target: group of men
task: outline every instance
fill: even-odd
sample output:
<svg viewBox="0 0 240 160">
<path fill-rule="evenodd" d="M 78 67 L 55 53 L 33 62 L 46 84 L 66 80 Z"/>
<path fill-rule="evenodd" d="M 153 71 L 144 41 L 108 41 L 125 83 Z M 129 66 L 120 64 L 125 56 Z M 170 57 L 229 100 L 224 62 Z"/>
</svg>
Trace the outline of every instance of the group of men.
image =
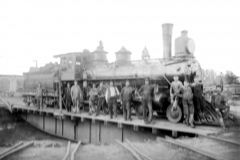
<svg viewBox="0 0 240 160">
<path fill-rule="evenodd" d="M 120 93 L 118 89 L 114 84 L 113 81 L 110 82 L 108 87 L 104 87 L 102 81 L 97 88 L 95 83 L 93 83 L 91 88 L 90 88 L 88 92 L 89 102 L 89 115 L 92 115 L 95 111 L 95 116 L 98 116 L 101 108 L 104 109 L 104 103 L 105 99 L 108 105 L 109 113 L 111 120 L 112 118 L 116 119 L 118 114 L 117 109 L 117 99 L 120 98 L 120 102 L 122 106 L 123 110 L 124 120 L 127 121 L 132 121 L 131 114 L 131 104 L 135 91 L 136 91 L 141 98 L 143 109 L 143 115 L 145 123 L 151 123 L 152 121 L 152 93 L 153 86 L 149 85 L 149 80 L 150 79 L 146 78 L 145 83 L 137 92 L 135 88 L 134 88 L 130 86 L 130 84 L 129 80 L 126 80 L 126 82 L 125 87 L 122 88 Z M 80 87 L 75 80 L 74 85 L 74 86 L 70 87 L 70 85 L 68 82 L 66 89 L 65 89 L 63 98 L 64 100 L 64 105 L 65 105 L 68 112 L 72 111 L 76 113 L 80 113 L 80 105 L 82 104 L 83 98 L 83 93 Z M 148 107 L 149 114 L 147 119 L 147 113 L 146 107 Z M 71 101 L 73 102 L 73 106 L 71 108 Z"/>
<path fill-rule="evenodd" d="M 145 78 L 145 82 L 139 90 L 130 86 L 129 80 L 126 80 L 125 88 L 123 87 L 120 93 L 117 87 L 113 85 L 113 81 L 110 82 L 108 87 L 104 87 L 102 81 L 96 89 L 96 84 L 92 83 L 92 88 L 87 92 L 89 97 L 89 115 L 92 115 L 95 111 L 95 116 L 98 116 L 100 113 L 100 108 L 104 109 L 104 103 L 106 99 L 108 106 L 110 118 L 117 118 L 117 99 L 120 98 L 120 102 L 123 108 L 124 121 L 132 121 L 131 114 L 131 105 L 134 94 L 139 96 L 142 104 L 143 110 L 143 117 L 146 124 L 152 123 L 153 112 L 152 107 L 152 101 L 153 97 L 152 90 L 158 85 L 149 85 L 149 78 Z M 200 80 L 196 76 L 193 83 L 190 83 L 186 77 L 183 85 L 178 76 L 173 76 L 174 81 L 171 83 L 170 92 L 171 102 L 173 111 L 178 105 L 179 100 L 183 100 L 182 101 L 184 116 L 184 123 L 194 128 L 194 113 L 196 109 L 199 116 L 198 119 L 202 121 L 206 121 L 204 114 L 205 114 L 205 101 L 203 95 L 203 86 Z M 68 113 L 69 112 L 80 113 L 80 107 L 83 103 L 83 91 L 75 80 L 74 84 L 71 88 L 70 83 L 67 83 L 67 86 L 64 91 L 63 103 Z M 217 94 L 212 97 L 212 105 L 216 110 L 220 125 L 225 129 L 222 115 L 229 112 L 229 106 L 226 105 L 226 98 L 221 94 L 222 86 L 216 86 Z M 39 82 L 39 84 L 36 93 L 37 104 L 38 108 L 42 107 L 42 99 L 43 91 Z M 146 114 L 148 109 L 148 115 Z"/>
<path fill-rule="evenodd" d="M 179 81 L 179 76 L 174 76 L 174 81 L 171 83 L 170 92 L 172 107 L 173 110 L 176 109 L 179 100 L 181 97 L 183 107 L 184 117 L 184 124 L 189 125 L 194 128 L 194 123 L 193 125 L 194 117 L 194 113 L 196 110 L 198 117 L 198 121 L 199 119 L 202 123 L 206 121 L 206 112 L 205 99 L 203 95 L 203 85 L 201 81 L 198 77 L 194 77 L 194 82 L 190 84 L 187 78 L 185 78 L 183 86 L 181 81 Z M 226 116 L 229 111 L 229 107 L 227 103 L 226 97 L 222 95 L 222 86 L 218 85 L 216 87 L 216 94 L 212 95 L 211 102 L 212 105 L 217 113 L 217 117 L 219 121 L 219 123 L 223 129 L 224 130 L 226 129 L 224 123 L 223 116 L 226 117 Z"/>
<path fill-rule="evenodd" d="M 78 84 L 77 81 L 74 81 L 74 85 L 71 87 L 70 88 L 70 84 L 68 81 L 67 86 L 65 89 L 63 99 L 65 99 L 65 103 L 63 102 L 64 106 L 65 105 L 67 112 L 71 112 L 71 111 L 76 113 L 80 113 L 80 107 L 82 104 L 83 98 L 83 94 L 82 90 Z M 74 107 L 71 107 L 71 101 L 72 103 Z"/>
<path fill-rule="evenodd" d="M 184 86 L 180 80 L 179 82 L 179 77 L 177 76 L 173 76 L 174 80 L 171 84 L 170 91 L 171 102 L 173 106 L 172 107 L 173 111 L 177 107 L 180 97 L 182 100 L 183 109 L 184 117 L 184 123 L 187 125 L 189 125 L 194 128 L 193 119 L 194 121 L 194 110 L 193 95 L 193 91 L 197 92 L 199 90 L 196 90 L 198 88 L 202 88 L 200 86 L 201 84 L 197 81 L 197 77 L 194 78 L 194 83 L 190 84 L 186 78 L 184 81 Z"/>
</svg>

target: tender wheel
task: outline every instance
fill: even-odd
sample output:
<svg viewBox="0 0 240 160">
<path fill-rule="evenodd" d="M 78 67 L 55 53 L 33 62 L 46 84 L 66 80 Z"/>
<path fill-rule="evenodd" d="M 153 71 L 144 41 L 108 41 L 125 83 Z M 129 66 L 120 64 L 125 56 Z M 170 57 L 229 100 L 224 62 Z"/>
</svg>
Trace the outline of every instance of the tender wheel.
<svg viewBox="0 0 240 160">
<path fill-rule="evenodd" d="M 143 107 L 141 103 L 137 103 L 135 104 L 136 108 L 135 106 L 135 112 L 137 116 L 139 119 L 143 119 Z M 146 117 L 148 114 L 148 108 L 146 108 L 147 110 L 147 114 Z"/>
<path fill-rule="evenodd" d="M 170 122 L 177 123 L 181 120 L 182 116 L 182 111 L 180 107 L 179 106 L 178 104 L 176 108 L 176 109 L 172 111 L 172 105 L 171 103 L 167 109 L 166 115 L 168 119 Z"/>
</svg>

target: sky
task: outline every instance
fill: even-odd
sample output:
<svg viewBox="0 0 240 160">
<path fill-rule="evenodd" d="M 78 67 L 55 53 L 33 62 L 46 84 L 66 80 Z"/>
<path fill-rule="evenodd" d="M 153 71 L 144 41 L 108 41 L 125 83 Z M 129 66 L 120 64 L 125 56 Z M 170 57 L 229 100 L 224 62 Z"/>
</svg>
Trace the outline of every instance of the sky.
<svg viewBox="0 0 240 160">
<path fill-rule="evenodd" d="M 119 51 L 123 45 L 127 50 L 131 51 L 133 60 L 141 59 L 141 55 L 145 45 L 150 53 L 151 58 L 162 58 L 163 53 L 162 28 L 162 23 L 170 23 L 174 24 L 172 38 L 172 55 L 174 55 L 174 39 L 180 36 L 182 30 L 188 30 L 188 36 L 195 41 L 196 49 L 194 54 L 203 69 L 212 69 L 216 71 L 225 73 L 227 69 L 233 72 L 240 77 L 240 1 L 203 0 L 199 1 L 187 0 L 170 0 L 166 1 L 156 0 L 113 0 L 46 0 L 0 0 L 0 74 L 13 74 L 20 75 L 24 72 L 28 72 L 30 67 L 36 66 L 34 60 L 38 60 L 38 66 L 44 66 L 46 63 L 58 61 L 52 57 L 54 55 L 72 52 L 83 51 L 83 49 L 94 51 L 99 44 L 99 41 L 102 40 L 109 62 L 115 61 L 115 52 Z"/>
</svg>

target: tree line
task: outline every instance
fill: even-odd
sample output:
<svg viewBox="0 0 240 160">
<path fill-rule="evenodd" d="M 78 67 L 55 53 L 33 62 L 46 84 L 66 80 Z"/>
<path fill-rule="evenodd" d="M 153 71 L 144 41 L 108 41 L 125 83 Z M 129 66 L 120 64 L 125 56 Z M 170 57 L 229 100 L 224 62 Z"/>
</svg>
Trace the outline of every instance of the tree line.
<svg viewBox="0 0 240 160">
<path fill-rule="evenodd" d="M 226 73 L 218 73 L 215 71 L 211 69 L 207 69 L 203 70 L 203 79 L 202 81 L 205 86 L 220 85 L 227 85 L 240 84 L 240 80 L 239 82 L 240 77 L 236 76 L 232 71 L 226 71 Z"/>
</svg>

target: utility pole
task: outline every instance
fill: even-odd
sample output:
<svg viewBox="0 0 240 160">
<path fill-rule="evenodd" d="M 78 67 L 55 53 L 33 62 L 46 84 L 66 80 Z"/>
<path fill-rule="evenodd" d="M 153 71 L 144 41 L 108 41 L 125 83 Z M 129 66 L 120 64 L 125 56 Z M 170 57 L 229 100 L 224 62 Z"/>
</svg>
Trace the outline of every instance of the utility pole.
<svg viewBox="0 0 240 160">
<path fill-rule="evenodd" d="M 37 60 L 33 60 L 35 63 L 36 65 L 36 69 L 37 67 Z"/>
<path fill-rule="evenodd" d="M 58 73 L 59 87 L 59 103 L 60 113 L 62 113 L 62 91 L 61 88 L 62 90 L 61 79 L 61 75 L 60 68 Z"/>
<path fill-rule="evenodd" d="M 220 76 L 221 77 L 220 84 L 223 92 L 223 73 L 221 71 Z"/>
</svg>

